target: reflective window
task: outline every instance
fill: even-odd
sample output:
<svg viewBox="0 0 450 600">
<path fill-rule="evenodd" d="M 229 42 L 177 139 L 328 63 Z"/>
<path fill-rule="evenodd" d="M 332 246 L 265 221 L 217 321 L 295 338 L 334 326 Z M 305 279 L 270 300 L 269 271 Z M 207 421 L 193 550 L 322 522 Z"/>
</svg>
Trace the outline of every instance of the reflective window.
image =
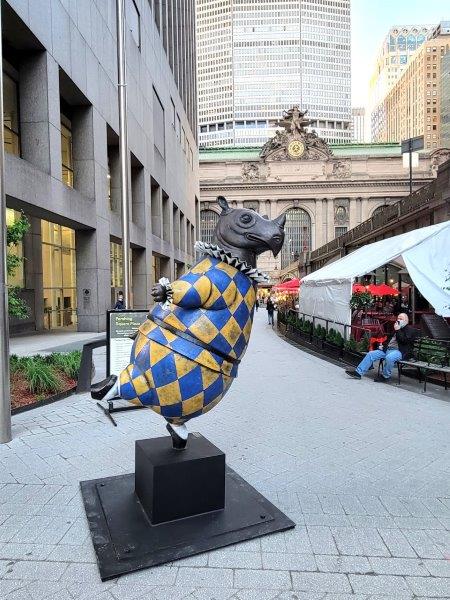
<svg viewBox="0 0 450 600">
<path fill-rule="evenodd" d="M 76 284 L 76 268 L 75 231 L 67 227 L 42 220 L 41 226 L 44 306 L 44 326 L 48 329 L 53 329 L 61 327 L 74 327 L 77 321 L 76 314 L 77 303 Z"/>
<path fill-rule="evenodd" d="M 123 286 L 123 258 L 122 245 L 114 242 L 110 242 L 110 260 L 111 282 L 111 287 L 119 288 Z"/>
<path fill-rule="evenodd" d="M 18 87 L 16 82 L 10 76 L 3 72 L 3 91 L 4 113 L 4 147 L 6 152 L 19 156 L 20 152 L 19 121 L 18 110 Z"/>
<path fill-rule="evenodd" d="M 311 220 L 309 215 L 304 209 L 298 208 L 293 208 L 286 211 L 285 239 L 281 253 L 281 268 L 283 269 L 293 262 L 297 260 L 300 253 L 311 250 Z"/>
<path fill-rule="evenodd" d="M 62 174 L 62 180 L 68 187 L 73 187 L 73 149 L 71 125 L 71 121 L 63 115 L 61 115 L 61 152 Z"/>
<path fill-rule="evenodd" d="M 336 227 L 335 228 L 335 236 L 336 238 L 346 233 L 348 229 L 346 226 L 338 226 Z"/>
<path fill-rule="evenodd" d="M 201 241 L 208 243 L 213 243 L 213 241 L 215 230 L 219 217 L 218 213 L 214 211 L 210 210 L 200 210 L 200 237 Z"/>
</svg>

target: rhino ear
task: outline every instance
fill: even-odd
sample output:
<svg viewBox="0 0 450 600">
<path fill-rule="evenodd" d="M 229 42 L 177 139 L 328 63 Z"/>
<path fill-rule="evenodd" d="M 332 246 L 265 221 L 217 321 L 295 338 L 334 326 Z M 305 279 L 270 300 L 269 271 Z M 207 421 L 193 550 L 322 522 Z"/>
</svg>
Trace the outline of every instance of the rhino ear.
<svg viewBox="0 0 450 600">
<path fill-rule="evenodd" d="M 286 215 L 287 214 L 283 213 L 273 220 L 279 225 L 280 228 L 284 228 L 284 227 L 286 220 Z"/>
<path fill-rule="evenodd" d="M 220 214 L 226 214 L 230 212 L 231 212 L 232 209 L 230 208 L 226 199 L 224 196 L 218 196 L 217 199 L 217 201 L 222 210 L 222 213 Z"/>
</svg>

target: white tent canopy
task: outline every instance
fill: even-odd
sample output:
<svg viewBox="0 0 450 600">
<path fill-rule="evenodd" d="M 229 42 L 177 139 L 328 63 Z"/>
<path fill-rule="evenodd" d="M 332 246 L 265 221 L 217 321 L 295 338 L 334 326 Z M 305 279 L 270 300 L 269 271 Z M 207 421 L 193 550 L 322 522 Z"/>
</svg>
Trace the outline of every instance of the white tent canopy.
<svg viewBox="0 0 450 600">
<path fill-rule="evenodd" d="M 450 281 L 446 281 L 450 274 L 450 221 L 422 228 L 364 246 L 344 257 L 302 278 L 301 282 L 299 308 L 300 312 L 349 325 L 351 318 L 349 303 L 352 292 L 352 287 L 355 277 L 362 276 L 390 262 L 401 259 L 404 263 L 415 286 L 434 308 L 437 314 L 450 318 L 450 292 L 444 288 L 450 287 Z"/>
</svg>

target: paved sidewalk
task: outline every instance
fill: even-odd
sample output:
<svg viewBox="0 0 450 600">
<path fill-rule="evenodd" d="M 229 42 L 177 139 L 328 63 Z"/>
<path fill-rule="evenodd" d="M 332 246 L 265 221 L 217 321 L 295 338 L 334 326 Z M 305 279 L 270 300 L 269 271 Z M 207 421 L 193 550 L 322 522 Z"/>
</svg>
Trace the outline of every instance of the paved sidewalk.
<svg viewBox="0 0 450 600">
<path fill-rule="evenodd" d="M 106 332 L 100 333 L 82 332 L 63 330 L 48 332 L 42 332 L 26 335 L 15 336 L 10 339 L 10 353 L 20 356 L 28 356 L 39 353 L 46 354 L 52 352 L 64 352 L 78 349 L 82 349 L 83 344 L 99 339 L 106 338 Z"/>
<path fill-rule="evenodd" d="M 282 340 L 266 325 L 264 309 L 257 316 L 250 347 L 228 396 L 214 410 L 192 423 L 191 430 L 198 430 L 226 452 L 228 464 L 293 518 L 298 526 L 290 531 L 137 573 L 102 584 L 99 579 L 78 486 L 79 480 L 133 471 L 134 439 L 165 434 L 162 420 L 149 410 L 116 416 L 120 426 L 114 428 L 86 395 L 76 396 L 13 418 L 14 442 L 0 449 L 0 598 L 7 600 L 133 600 L 176 600 L 184 598 L 203 600 L 401 600 L 450 598 L 450 403 L 392 386 L 347 379 L 342 369 L 303 352 Z"/>
</svg>

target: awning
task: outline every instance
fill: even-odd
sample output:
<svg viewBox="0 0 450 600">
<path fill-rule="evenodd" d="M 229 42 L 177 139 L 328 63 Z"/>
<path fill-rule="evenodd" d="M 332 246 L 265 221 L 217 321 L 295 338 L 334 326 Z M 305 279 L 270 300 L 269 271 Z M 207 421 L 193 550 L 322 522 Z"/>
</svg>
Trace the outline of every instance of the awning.
<svg viewBox="0 0 450 600">
<path fill-rule="evenodd" d="M 402 259 L 414 284 L 439 315 L 450 317 L 450 291 L 446 288 L 450 287 L 450 221 L 418 229 L 367 245 L 328 265 L 302 278 L 302 292 L 300 296 L 299 311 L 338 322 L 350 324 L 350 311 L 349 302 L 352 292 L 352 284 L 355 278 L 365 275 L 390 262 Z"/>
<path fill-rule="evenodd" d="M 294 291 L 298 290 L 300 284 L 300 280 L 298 278 L 294 278 L 294 279 L 276 285 L 271 289 L 274 291 Z"/>
</svg>

